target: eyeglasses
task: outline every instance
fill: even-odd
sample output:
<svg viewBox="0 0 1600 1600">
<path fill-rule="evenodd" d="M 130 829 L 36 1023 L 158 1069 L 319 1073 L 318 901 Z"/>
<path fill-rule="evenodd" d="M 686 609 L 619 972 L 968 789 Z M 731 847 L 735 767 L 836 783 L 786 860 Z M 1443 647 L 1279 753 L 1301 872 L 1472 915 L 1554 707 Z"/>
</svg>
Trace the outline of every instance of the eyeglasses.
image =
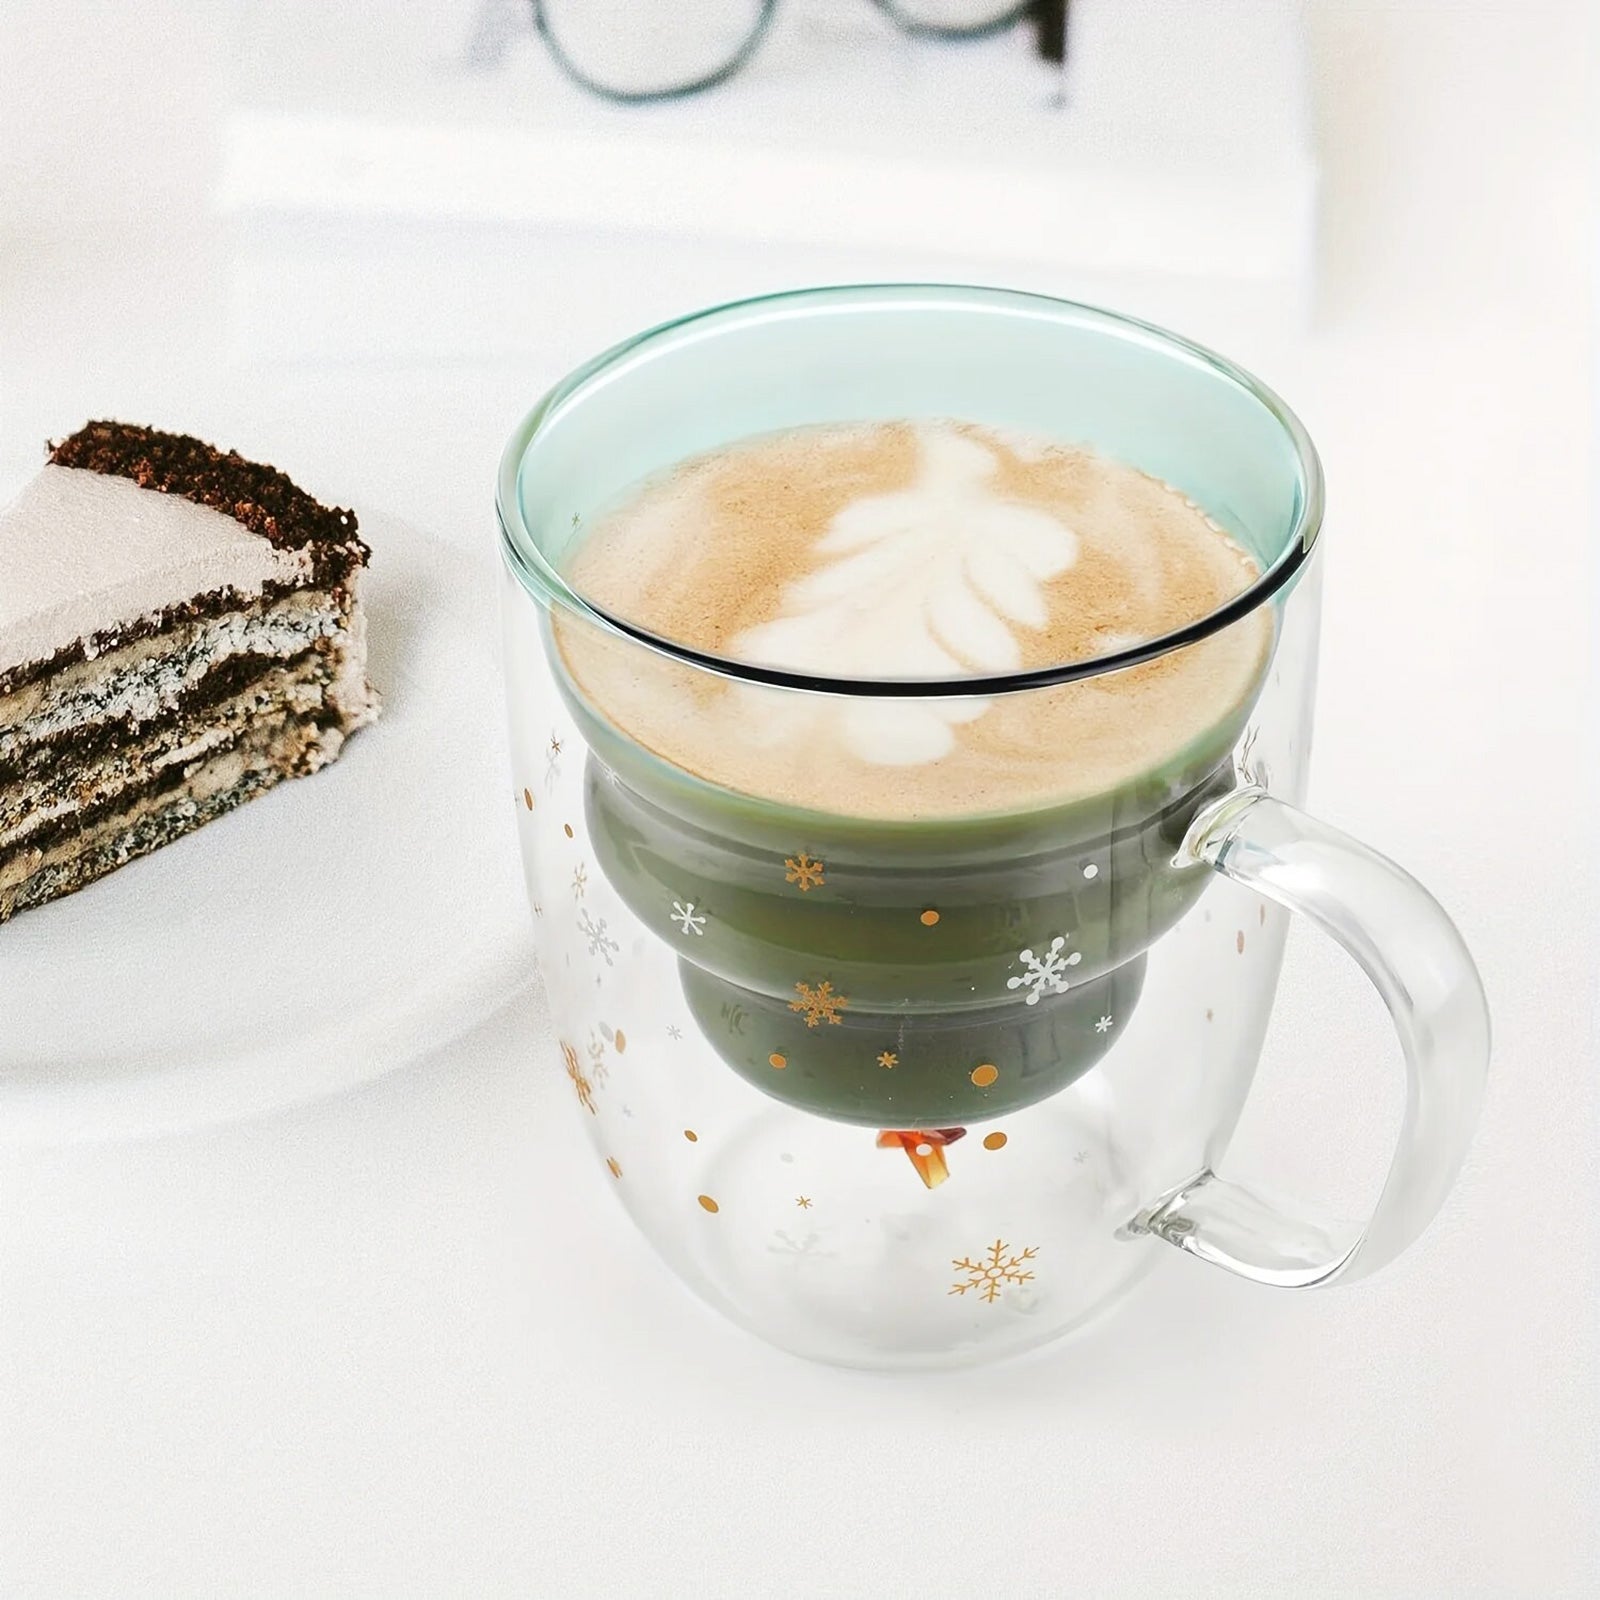
<svg viewBox="0 0 1600 1600">
<path fill-rule="evenodd" d="M 780 0 L 553 0 L 531 0 L 535 25 L 550 52 L 567 75 L 593 93 L 616 102 L 637 103 L 692 95 L 728 80 L 753 57 L 770 26 Z M 970 40 L 1005 29 L 1038 7 L 1033 0 L 872 0 L 901 30 L 912 36 Z"/>
</svg>

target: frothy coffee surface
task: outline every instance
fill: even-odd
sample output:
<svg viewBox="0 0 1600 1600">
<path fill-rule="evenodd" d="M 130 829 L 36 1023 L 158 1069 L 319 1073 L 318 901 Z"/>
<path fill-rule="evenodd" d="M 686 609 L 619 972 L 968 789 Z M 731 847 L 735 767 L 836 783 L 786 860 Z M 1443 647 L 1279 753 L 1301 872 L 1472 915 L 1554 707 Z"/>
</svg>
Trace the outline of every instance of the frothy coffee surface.
<svg viewBox="0 0 1600 1600">
<path fill-rule="evenodd" d="M 1169 632 L 1212 612 L 1259 576 L 1256 562 L 1204 512 L 1168 485 L 1087 449 L 966 423 L 908 421 L 799 429 L 745 440 L 646 481 L 582 533 L 563 564 L 571 586 L 609 611 L 661 635 L 725 657 L 835 677 L 979 676 L 1090 659 Z M 1218 635 L 1135 668 L 1050 689 L 987 698 L 847 699 L 745 685 L 684 666 L 563 616 L 556 625 L 562 653 L 578 685 L 611 720 L 660 756 L 712 782 L 814 810 L 873 817 L 927 817 L 1026 809 L 1100 793 L 1173 762 L 1234 721 L 1258 687 L 1271 648 L 1271 609 L 1264 607 Z"/>
</svg>

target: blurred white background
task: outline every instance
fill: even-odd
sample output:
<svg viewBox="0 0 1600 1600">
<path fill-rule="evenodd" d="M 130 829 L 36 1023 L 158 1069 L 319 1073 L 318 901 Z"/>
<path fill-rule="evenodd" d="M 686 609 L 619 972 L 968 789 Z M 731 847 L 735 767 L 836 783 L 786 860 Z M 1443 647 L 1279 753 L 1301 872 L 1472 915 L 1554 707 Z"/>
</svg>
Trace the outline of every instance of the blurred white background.
<svg viewBox="0 0 1600 1600">
<path fill-rule="evenodd" d="M 1324 1295 L 1273 1295 L 1175 1260 L 1101 1329 L 1012 1368 L 891 1384 L 807 1368 L 758 1346 L 689 1302 L 628 1231 L 578 1146 L 535 984 L 455 1045 L 342 1098 L 130 1139 L 73 1111 L 0 1126 L 0 1590 L 12 1595 L 630 1595 L 1559 1596 L 1591 1593 L 1599 1562 L 1594 1192 L 1590 281 L 1593 22 L 1582 0 L 1075 0 L 1070 70 L 1059 80 L 1016 35 L 949 49 L 904 40 L 863 0 L 785 0 L 771 39 L 741 79 L 692 103 L 624 111 L 592 101 L 559 76 L 515 4 L 7 0 L 0 12 L 0 496 L 37 469 L 42 442 L 100 414 L 193 430 L 283 465 L 325 499 L 409 521 L 492 567 L 491 473 L 512 423 L 563 370 L 622 334 L 700 303 L 800 282 L 891 276 L 977 277 L 1080 295 L 1173 323 L 1258 368 L 1307 418 L 1327 463 L 1331 506 L 1315 809 L 1409 865 L 1456 915 L 1483 968 L 1498 1026 L 1496 1077 L 1469 1172 L 1425 1241 L 1378 1280 Z M 1371 1091 L 1389 1061 L 1377 1005 L 1337 956 L 1297 939 L 1237 1162 L 1291 1194 L 1357 1195 L 1380 1161 L 1393 1110 Z"/>
</svg>

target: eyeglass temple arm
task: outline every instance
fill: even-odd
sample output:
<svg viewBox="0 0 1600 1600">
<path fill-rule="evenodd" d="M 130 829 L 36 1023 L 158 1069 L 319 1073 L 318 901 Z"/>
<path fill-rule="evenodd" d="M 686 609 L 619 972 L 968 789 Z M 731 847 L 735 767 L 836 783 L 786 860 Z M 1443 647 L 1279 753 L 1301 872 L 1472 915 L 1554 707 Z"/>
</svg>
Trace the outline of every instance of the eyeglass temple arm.
<svg viewBox="0 0 1600 1600">
<path fill-rule="evenodd" d="M 1035 0 L 1032 13 L 1037 52 L 1044 60 L 1059 65 L 1066 61 L 1069 0 Z"/>
</svg>

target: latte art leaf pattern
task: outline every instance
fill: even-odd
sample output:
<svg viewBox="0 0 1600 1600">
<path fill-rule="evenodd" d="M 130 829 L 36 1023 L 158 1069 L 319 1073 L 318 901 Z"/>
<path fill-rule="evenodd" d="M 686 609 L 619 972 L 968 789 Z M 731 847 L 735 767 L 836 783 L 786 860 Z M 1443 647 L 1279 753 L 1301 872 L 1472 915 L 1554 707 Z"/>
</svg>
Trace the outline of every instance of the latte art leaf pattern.
<svg viewBox="0 0 1600 1600">
<path fill-rule="evenodd" d="M 787 585 L 781 615 L 734 638 L 731 652 L 741 658 L 796 670 L 865 677 L 929 677 L 1016 670 L 1024 660 L 1015 627 L 1043 628 L 1049 619 L 1042 584 L 1066 571 L 1077 558 L 1078 539 L 1064 523 L 1043 509 L 1004 498 L 992 486 L 1000 460 L 980 439 L 946 426 L 925 425 L 918 429 L 919 470 L 910 487 L 857 499 L 840 510 L 814 548 L 824 565 Z M 853 706 L 843 712 L 845 739 L 860 758 L 881 765 L 913 765 L 936 759 L 954 746 L 953 726 L 980 717 L 988 704 L 978 699 Z"/>
</svg>

